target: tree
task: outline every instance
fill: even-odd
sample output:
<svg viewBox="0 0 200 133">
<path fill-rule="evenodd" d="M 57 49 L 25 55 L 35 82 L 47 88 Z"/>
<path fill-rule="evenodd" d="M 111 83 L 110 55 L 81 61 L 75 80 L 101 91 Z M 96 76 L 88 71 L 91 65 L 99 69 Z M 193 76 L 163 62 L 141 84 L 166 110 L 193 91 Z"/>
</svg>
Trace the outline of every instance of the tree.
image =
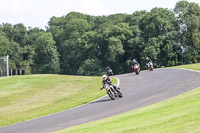
<svg viewBox="0 0 200 133">
<path fill-rule="evenodd" d="M 21 65 L 20 63 L 22 60 L 22 56 L 21 56 L 22 54 L 20 45 L 12 40 L 12 39 L 10 40 L 6 33 L 3 31 L 12 31 L 11 27 L 10 26 L 6 25 L 6 27 L 3 27 L 1 28 L 4 30 L 0 30 L 0 56 L 4 56 L 9 55 L 9 63 L 10 69 L 14 69 L 19 68 L 21 69 Z M 6 28 L 8 26 L 8 29 Z"/>
<path fill-rule="evenodd" d="M 161 49 L 160 51 L 160 45 L 161 47 L 162 43 L 158 38 L 150 38 L 147 43 L 145 47 L 143 53 L 144 51 L 144 56 L 143 54 L 142 58 L 144 61 L 145 63 L 146 57 L 148 57 L 153 61 L 154 65 L 154 67 L 160 67 L 161 64 L 160 63 L 159 57 L 158 57 L 160 53 Z"/>
<path fill-rule="evenodd" d="M 109 38 L 108 51 L 109 49 L 108 58 L 107 57 L 108 61 L 113 62 L 115 62 L 118 55 L 123 55 L 124 52 L 122 43 L 120 39 L 113 37 L 111 37 Z"/>
<path fill-rule="evenodd" d="M 18 42 L 16 43 L 20 43 L 18 44 L 22 47 L 26 45 L 27 38 L 28 36 L 27 35 L 27 31 L 26 27 L 22 24 L 17 24 L 13 26 L 13 41 Z"/>
<path fill-rule="evenodd" d="M 34 47 L 35 47 L 34 63 L 34 67 L 33 72 L 36 73 L 58 73 L 60 71 L 59 58 L 59 53 L 57 51 L 55 44 L 55 42 L 52 37 L 51 33 L 47 33 L 43 32 L 39 38 L 37 39 Z"/>
<path fill-rule="evenodd" d="M 88 59 L 84 61 L 83 65 L 79 68 L 78 73 L 78 74 L 82 75 L 91 76 L 102 75 L 103 72 L 101 62 L 96 59 Z"/>
<path fill-rule="evenodd" d="M 8 50 L 9 42 L 8 38 L 6 37 L 4 32 L 0 31 L 0 56 L 6 56 L 8 54 Z"/>
<path fill-rule="evenodd" d="M 186 1 L 179 1 L 176 5 L 174 9 L 174 11 L 177 16 L 177 21 L 180 26 L 180 42 L 182 46 L 184 58 L 183 61 L 185 63 L 195 63 L 200 62 L 200 54 L 199 47 L 200 49 L 200 44 L 198 40 L 200 32 L 200 9 L 199 5 L 192 2 L 190 3 Z"/>
<path fill-rule="evenodd" d="M 169 9 L 157 8 L 153 8 L 147 15 L 143 17 L 141 21 L 140 26 L 142 30 L 142 35 L 145 40 L 144 41 L 145 46 L 144 47 L 144 55 L 142 55 L 142 59 L 144 63 L 145 61 L 145 56 L 150 58 L 154 61 L 155 67 L 164 66 L 162 65 L 167 66 L 176 65 L 180 62 L 178 57 L 180 56 L 180 47 L 178 41 L 178 36 L 176 30 L 178 29 L 177 26 L 175 16 L 173 12 L 168 10 Z"/>
</svg>

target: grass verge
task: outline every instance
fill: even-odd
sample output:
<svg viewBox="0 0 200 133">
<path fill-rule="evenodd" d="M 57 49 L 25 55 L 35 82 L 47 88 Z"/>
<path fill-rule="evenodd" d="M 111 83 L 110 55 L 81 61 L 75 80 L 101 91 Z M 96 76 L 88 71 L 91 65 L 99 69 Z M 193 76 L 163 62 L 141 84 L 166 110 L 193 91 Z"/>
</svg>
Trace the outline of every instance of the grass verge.
<svg viewBox="0 0 200 133">
<path fill-rule="evenodd" d="M 45 75 L 29 75 L 23 76 L 1 77 L 0 80 L 0 127 L 9 125 L 28 120 L 42 116 L 65 110 L 80 105 L 87 103 L 96 99 L 106 94 L 104 91 L 98 91 L 101 86 L 101 82 L 102 78 L 100 77 L 89 77 L 77 76 L 55 75 L 47 74 Z M 113 78 L 115 84 L 117 80 Z"/>
<path fill-rule="evenodd" d="M 172 68 L 180 68 L 189 69 L 193 70 L 200 71 L 200 63 L 195 63 L 197 64 L 192 64 L 186 65 L 176 66 Z"/>
<path fill-rule="evenodd" d="M 125 113 L 111 117 L 96 121 L 76 126 L 71 127 L 55 132 L 56 133 L 100 133 L 104 132 L 105 133 L 199 133 L 200 131 L 199 122 L 200 124 L 200 87 L 186 93 L 164 101 L 145 107 Z M 174 68 L 182 68 L 196 70 L 200 71 L 200 63 L 197 64 L 180 66 Z"/>
</svg>

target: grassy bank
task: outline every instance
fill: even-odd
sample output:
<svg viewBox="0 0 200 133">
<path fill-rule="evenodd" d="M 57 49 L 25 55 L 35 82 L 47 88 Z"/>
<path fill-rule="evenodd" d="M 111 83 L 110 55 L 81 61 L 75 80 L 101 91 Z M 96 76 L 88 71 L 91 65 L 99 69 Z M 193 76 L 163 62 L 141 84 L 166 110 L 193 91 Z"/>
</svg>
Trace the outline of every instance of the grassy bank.
<svg viewBox="0 0 200 133">
<path fill-rule="evenodd" d="M 87 103 L 100 97 L 106 94 L 104 91 L 98 91 L 101 86 L 101 82 L 102 78 L 100 77 L 92 77 L 74 76 L 54 75 L 50 75 L 28 75 L 24 76 L 2 77 L 0 79 L 0 127 L 20 122 L 31 119 L 61 111 L 83 104 Z M 113 78 L 116 84 L 117 80 Z"/>
<path fill-rule="evenodd" d="M 163 101 L 162 102 L 145 107 L 135 110 L 119 115 L 88 123 L 64 129 L 56 132 L 57 133 L 103 133 L 101 132 L 108 133 L 196 133 L 200 132 L 200 126 L 199 128 L 200 118 L 200 87 L 191 91 L 173 98 Z M 200 71 L 200 64 L 195 64 L 191 65 L 178 66 L 175 68 L 184 68 L 189 69 L 196 70 Z"/>
<path fill-rule="evenodd" d="M 195 63 L 197 64 L 184 65 L 172 67 L 175 68 L 181 68 L 195 70 L 200 71 L 200 63 Z"/>
</svg>

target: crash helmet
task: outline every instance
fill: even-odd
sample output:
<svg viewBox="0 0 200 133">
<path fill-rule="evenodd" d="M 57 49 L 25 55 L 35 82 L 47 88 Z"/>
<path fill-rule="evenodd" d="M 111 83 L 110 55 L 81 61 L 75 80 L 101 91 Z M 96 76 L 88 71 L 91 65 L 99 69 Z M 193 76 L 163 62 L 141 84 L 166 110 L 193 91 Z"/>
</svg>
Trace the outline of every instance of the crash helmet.
<svg viewBox="0 0 200 133">
<path fill-rule="evenodd" d="M 134 64 L 136 61 L 134 58 L 133 60 Z"/>
<path fill-rule="evenodd" d="M 146 60 L 149 60 L 148 56 L 147 58 L 146 56 Z"/>
<path fill-rule="evenodd" d="M 106 77 L 108 76 L 104 75 L 102 76 L 103 80 L 106 80 L 108 78 Z"/>
</svg>

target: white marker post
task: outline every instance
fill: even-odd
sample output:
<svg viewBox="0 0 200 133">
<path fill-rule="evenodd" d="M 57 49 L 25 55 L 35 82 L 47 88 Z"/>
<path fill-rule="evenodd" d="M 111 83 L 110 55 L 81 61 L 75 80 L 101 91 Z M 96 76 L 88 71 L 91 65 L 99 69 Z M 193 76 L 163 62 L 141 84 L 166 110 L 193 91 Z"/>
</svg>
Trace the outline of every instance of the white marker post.
<svg viewBox="0 0 200 133">
<path fill-rule="evenodd" d="M 7 76 L 9 76 L 9 62 L 8 61 L 9 55 L 1 57 L 0 58 L 0 59 L 4 61 L 6 65 L 6 67 L 3 67 L 3 68 L 2 72 L 7 74 L 6 75 Z M 1 75 L 5 76 L 4 74 Z M 6 70 L 5 71 L 5 69 L 6 69 Z"/>
<path fill-rule="evenodd" d="M 7 70 L 7 76 L 9 76 L 9 65 L 8 61 L 9 55 L 7 55 L 6 58 Z"/>
</svg>

